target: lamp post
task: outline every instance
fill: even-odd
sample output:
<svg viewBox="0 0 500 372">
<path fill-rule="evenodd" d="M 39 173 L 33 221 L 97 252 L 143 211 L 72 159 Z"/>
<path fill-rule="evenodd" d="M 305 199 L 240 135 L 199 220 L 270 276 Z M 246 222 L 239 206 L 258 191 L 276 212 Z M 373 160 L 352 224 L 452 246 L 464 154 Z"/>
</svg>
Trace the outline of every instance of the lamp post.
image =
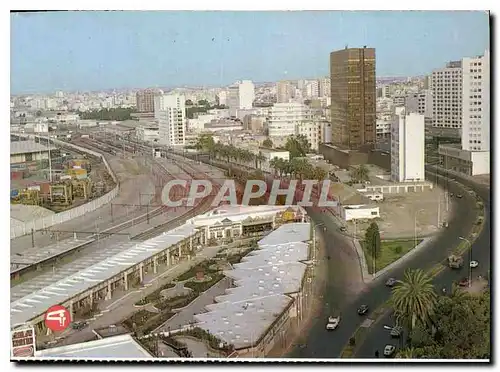
<svg viewBox="0 0 500 372">
<path fill-rule="evenodd" d="M 468 286 L 469 288 L 471 287 L 472 279 L 472 268 L 470 263 L 472 260 L 472 245 L 470 241 L 466 238 L 460 236 L 459 239 L 467 242 L 469 246 L 469 255 L 468 274 L 468 278 L 469 278 L 468 282 Z"/>
<path fill-rule="evenodd" d="M 416 248 L 417 242 L 417 216 L 419 212 L 424 211 L 424 209 L 420 209 L 415 212 L 414 219 L 414 244 Z"/>
</svg>

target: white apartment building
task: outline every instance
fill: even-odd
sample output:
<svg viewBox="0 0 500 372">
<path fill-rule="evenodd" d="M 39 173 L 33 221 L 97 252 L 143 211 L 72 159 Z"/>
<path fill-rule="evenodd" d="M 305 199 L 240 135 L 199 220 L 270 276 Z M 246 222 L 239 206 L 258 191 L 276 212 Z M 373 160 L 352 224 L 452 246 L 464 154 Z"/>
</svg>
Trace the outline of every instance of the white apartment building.
<svg viewBox="0 0 500 372">
<path fill-rule="evenodd" d="M 302 97 L 307 98 L 315 98 L 319 97 L 319 82 L 316 80 L 312 80 L 307 83 L 302 95 Z"/>
<path fill-rule="evenodd" d="M 390 138 L 391 132 L 392 121 L 391 120 L 383 119 L 377 119 L 376 122 L 376 135 L 377 139 L 379 139 Z"/>
<path fill-rule="evenodd" d="M 331 123 L 326 121 L 319 121 L 315 120 L 313 121 L 309 121 L 303 122 L 297 125 L 295 133 L 297 135 L 303 135 L 308 141 L 311 145 L 311 149 L 317 151 L 319 150 L 319 145 L 322 143 L 331 143 L 332 139 L 332 134 Z"/>
<path fill-rule="evenodd" d="M 331 97 L 331 82 L 330 77 L 326 77 L 319 80 L 319 96 L 322 97 Z"/>
<path fill-rule="evenodd" d="M 426 90 L 418 93 L 411 93 L 407 94 L 405 102 L 405 108 L 407 113 L 414 112 L 423 115 L 427 118 L 432 118 L 432 103 L 433 105 L 432 98 L 432 93 L 430 90 Z"/>
<path fill-rule="evenodd" d="M 397 108 L 395 118 L 392 125 L 391 132 L 391 180 L 395 182 L 410 182 L 425 181 L 425 120 L 424 116 L 416 113 L 406 113 L 405 108 Z"/>
<path fill-rule="evenodd" d="M 137 138 L 142 141 L 149 142 L 157 142 L 159 139 L 159 128 L 155 127 L 140 126 L 135 128 L 135 133 Z"/>
<path fill-rule="evenodd" d="M 294 91 L 295 89 L 289 81 L 281 81 L 279 82 L 278 82 L 276 87 L 277 93 L 277 103 L 289 103 L 290 101 L 294 96 Z"/>
<path fill-rule="evenodd" d="M 226 90 L 222 90 L 218 93 L 218 97 L 219 105 L 227 105 L 227 96 L 228 92 Z"/>
<path fill-rule="evenodd" d="M 490 66 L 489 64 L 490 54 L 487 50 L 483 56 L 468 58 L 464 58 L 462 62 L 462 88 L 463 92 L 462 97 L 462 105 L 463 109 L 462 118 L 462 149 L 470 151 L 490 151 Z"/>
<path fill-rule="evenodd" d="M 172 95 L 159 95 L 155 97 L 154 112 L 155 118 L 158 122 L 159 128 L 159 143 L 168 146 L 185 146 L 186 121 L 185 104 L 185 96 L 174 94 Z"/>
<path fill-rule="evenodd" d="M 269 132 L 269 137 L 287 137 L 296 134 L 296 129 L 297 125 L 312 119 L 311 111 L 306 105 L 299 103 L 276 103 L 271 109 L 269 113 L 269 119 L 267 125 Z"/>
<path fill-rule="evenodd" d="M 229 87 L 227 93 L 227 97 L 226 101 L 231 113 L 235 112 L 240 109 L 252 109 L 255 98 L 255 87 L 251 80 L 244 80 L 242 81 L 238 81 L 234 84 Z"/>
<path fill-rule="evenodd" d="M 445 68 L 434 70 L 432 74 L 432 87 L 433 105 L 432 126 L 440 128 L 454 128 L 458 129 L 462 127 L 462 65 L 461 61 L 454 61 L 447 64 Z"/>
</svg>

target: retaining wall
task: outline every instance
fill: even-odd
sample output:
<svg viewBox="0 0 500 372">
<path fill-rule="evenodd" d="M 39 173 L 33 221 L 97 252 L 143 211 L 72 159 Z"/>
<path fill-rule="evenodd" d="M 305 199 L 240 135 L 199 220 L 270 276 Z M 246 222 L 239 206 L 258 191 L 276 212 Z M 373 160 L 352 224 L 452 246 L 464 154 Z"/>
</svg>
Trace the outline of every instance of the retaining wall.
<svg viewBox="0 0 500 372">
<path fill-rule="evenodd" d="M 116 185 L 111 191 L 85 204 L 65 211 L 31 221 L 28 221 L 21 225 L 11 226 L 10 233 L 10 238 L 12 239 L 26 235 L 31 233 L 32 230 L 36 231 L 48 228 L 53 226 L 70 220 L 76 218 L 93 211 L 111 202 L 118 194 L 120 185 L 116 176 L 103 155 L 92 150 L 69 143 L 54 139 L 49 139 L 52 143 L 74 148 L 80 151 L 88 153 L 97 157 L 101 158 L 105 165 L 108 172 L 111 176 Z M 39 138 L 46 139 L 47 138 L 31 135 L 16 134 L 12 133 L 17 136 L 32 139 L 37 137 Z"/>
</svg>

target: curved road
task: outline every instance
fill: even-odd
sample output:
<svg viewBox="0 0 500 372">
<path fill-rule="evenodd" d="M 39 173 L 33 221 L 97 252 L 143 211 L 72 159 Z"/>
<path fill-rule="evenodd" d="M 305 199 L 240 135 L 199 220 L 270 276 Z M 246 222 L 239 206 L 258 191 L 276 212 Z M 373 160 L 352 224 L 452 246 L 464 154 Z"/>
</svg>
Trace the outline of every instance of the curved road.
<svg viewBox="0 0 500 372">
<path fill-rule="evenodd" d="M 484 186 L 472 184 L 473 183 L 461 180 L 462 183 L 470 187 L 483 199 L 485 206 L 485 223 L 482 231 L 472 246 L 472 260 L 479 261 L 479 267 L 472 270 L 473 279 L 479 275 L 486 276 L 490 268 L 491 257 L 490 252 L 490 237 L 491 233 L 490 216 L 490 190 Z M 377 349 L 382 356 L 382 350 L 386 344 L 391 344 L 399 348 L 403 345 L 403 340 L 391 339 L 388 331 L 383 328 L 383 325 L 393 325 L 393 320 L 390 313 L 373 326 L 372 330 L 367 336 L 364 342 L 356 353 L 356 358 L 373 358 Z M 450 293 L 451 289 L 452 283 L 468 276 L 468 265 L 465 264 L 461 270 L 456 270 L 446 269 L 432 281 L 437 291 L 444 287 L 447 288 L 447 293 Z M 469 252 L 464 253 L 464 262 L 468 264 L 469 258 Z"/>
<path fill-rule="evenodd" d="M 454 207 L 454 212 L 449 221 L 449 228 L 443 231 L 429 244 L 422 248 L 420 252 L 409 258 L 400 265 L 367 285 L 363 293 L 351 299 L 345 298 L 346 292 L 343 287 L 349 284 L 342 280 L 342 272 L 338 270 L 341 265 L 337 260 L 341 236 L 336 226 L 324 216 L 311 216 L 318 223 L 325 222 L 327 227 L 324 237 L 327 242 L 326 251 L 331 258 L 328 262 L 328 275 L 327 284 L 323 299 L 325 305 L 310 327 L 309 332 L 301 347 L 295 349 L 287 356 L 293 358 L 339 358 L 341 351 L 357 328 L 365 318 L 358 316 L 356 310 L 361 304 L 365 304 L 374 309 L 388 300 L 390 296 L 390 291 L 385 285 L 385 280 L 389 277 L 402 278 L 405 270 L 409 268 L 419 268 L 428 269 L 440 262 L 444 262 L 449 252 L 460 243 L 459 236 L 467 236 L 475 220 L 475 216 L 469 212 L 475 207 L 475 199 L 453 182 L 448 182 L 448 188 L 450 192 L 464 194 L 462 199 L 450 199 L 458 202 Z M 490 233 L 489 216 L 489 190 L 464 181 L 463 183 L 474 189 L 484 200 L 487 211 L 483 232 L 473 246 L 473 251 L 478 253 L 489 250 L 489 237 Z M 329 332 L 325 330 L 326 321 L 329 315 L 338 310 L 342 312 L 342 320 L 338 329 L 333 332 Z M 480 258 L 474 253 L 473 257 L 478 259 L 484 267 L 489 260 L 482 253 Z M 375 353 L 367 338 L 366 343 L 367 355 Z M 464 277 L 463 273 L 451 273 L 446 270 L 443 275 L 455 275 L 459 278 Z M 375 340 L 380 336 L 373 332 L 369 336 Z M 439 178 L 439 184 L 444 185 L 447 181 L 443 178 Z M 385 323 L 379 322 L 374 327 L 380 327 Z"/>
</svg>

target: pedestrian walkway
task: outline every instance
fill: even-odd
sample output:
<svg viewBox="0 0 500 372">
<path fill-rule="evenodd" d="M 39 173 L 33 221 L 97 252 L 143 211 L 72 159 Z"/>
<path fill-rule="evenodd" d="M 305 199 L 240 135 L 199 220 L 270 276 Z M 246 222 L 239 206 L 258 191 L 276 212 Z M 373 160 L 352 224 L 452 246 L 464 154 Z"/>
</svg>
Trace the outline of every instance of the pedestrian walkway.
<svg viewBox="0 0 500 372">
<path fill-rule="evenodd" d="M 216 358 L 224 357 L 222 354 L 215 351 L 208 347 L 206 343 L 198 340 L 194 338 L 186 336 L 175 336 L 174 339 L 185 344 L 191 353 L 193 358 L 205 358 L 209 357 Z"/>
</svg>

